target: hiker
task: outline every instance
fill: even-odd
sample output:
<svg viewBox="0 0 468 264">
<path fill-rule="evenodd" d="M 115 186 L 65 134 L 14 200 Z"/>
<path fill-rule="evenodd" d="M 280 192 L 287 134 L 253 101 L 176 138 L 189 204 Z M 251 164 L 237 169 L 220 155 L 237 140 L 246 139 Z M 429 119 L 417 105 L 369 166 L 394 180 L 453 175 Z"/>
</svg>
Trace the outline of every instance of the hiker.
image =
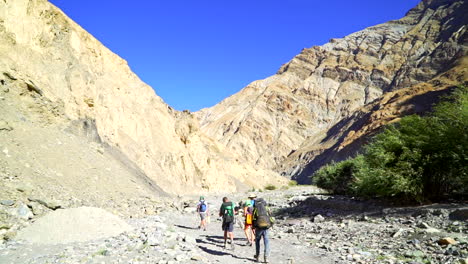
<svg viewBox="0 0 468 264">
<path fill-rule="evenodd" d="M 227 238 L 229 235 L 231 247 L 234 251 L 234 237 L 233 233 L 234 223 L 234 203 L 229 201 L 228 197 L 223 197 L 223 203 L 220 208 L 219 215 L 219 216 L 223 218 L 222 224 L 222 228 L 224 232 L 224 248 L 226 248 Z"/>
<path fill-rule="evenodd" d="M 234 208 L 235 220 L 234 222 L 239 226 L 239 228 L 243 230 L 244 228 L 244 222 L 242 218 L 243 216 L 243 201 L 240 201 L 236 207 Z"/>
<path fill-rule="evenodd" d="M 244 216 L 245 220 L 243 229 L 247 239 L 247 241 L 246 245 L 251 246 L 252 246 L 255 239 L 255 234 L 253 226 L 252 228 L 253 220 L 253 209 L 255 201 L 256 195 L 254 194 L 250 194 L 247 201 L 244 202 L 243 213 L 244 211 Z"/>
<path fill-rule="evenodd" d="M 197 205 L 197 211 L 199 214 L 201 220 L 200 221 L 199 229 L 203 228 L 204 231 L 206 231 L 207 224 L 206 220 L 209 213 L 208 210 L 208 205 L 205 201 L 205 200 L 203 196 L 200 196 L 199 201 Z"/>
<path fill-rule="evenodd" d="M 264 262 L 268 264 L 268 259 L 270 251 L 269 244 L 268 229 L 273 225 L 271 218 L 269 210 L 267 207 L 266 201 L 262 198 L 255 199 L 253 214 L 253 224 L 255 228 L 255 245 L 256 253 L 254 257 L 257 262 L 259 262 L 260 250 L 260 241 L 263 236 L 264 244 Z"/>
</svg>

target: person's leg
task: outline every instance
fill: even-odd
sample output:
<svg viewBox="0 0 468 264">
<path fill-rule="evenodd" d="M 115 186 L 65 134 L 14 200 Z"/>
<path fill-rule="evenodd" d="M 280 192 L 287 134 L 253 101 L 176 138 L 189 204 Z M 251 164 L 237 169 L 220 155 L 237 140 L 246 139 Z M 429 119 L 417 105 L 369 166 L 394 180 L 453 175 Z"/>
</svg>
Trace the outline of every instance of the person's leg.
<svg viewBox="0 0 468 264">
<path fill-rule="evenodd" d="M 232 222 L 229 227 L 230 236 L 231 246 L 233 250 L 234 248 L 234 235 L 233 231 L 234 227 L 234 223 Z"/>
<path fill-rule="evenodd" d="M 206 213 L 204 212 L 202 213 L 201 214 L 201 226 L 205 231 L 206 229 Z"/>
<path fill-rule="evenodd" d="M 265 229 L 262 235 L 263 235 L 264 245 L 264 259 L 265 263 L 268 263 L 268 258 L 270 253 L 269 238 L 269 234 L 268 229 Z"/>
<path fill-rule="evenodd" d="M 255 256 L 256 260 L 258 260 L 260 251 L 260 243 L 261 235 L 261 231 L 260 229 L 256 229 L 255 234 L 255 248 L 256 252 Z"/>
<path fill-rule="evenodd" d="M 255 239 L 255 230 L 251 224 L 250 228 L 251 236 L 251 245 L 254 243 Z"/>
<path fill-rule="evenodd" d="M 253 240 L 252 237 L 252 229 L 251 231 L 252 227 L 249 225 L 245 225 L 244 230 L 245 237 L 247 238 L 247 244 L 251 244 Z"/>
</svg>

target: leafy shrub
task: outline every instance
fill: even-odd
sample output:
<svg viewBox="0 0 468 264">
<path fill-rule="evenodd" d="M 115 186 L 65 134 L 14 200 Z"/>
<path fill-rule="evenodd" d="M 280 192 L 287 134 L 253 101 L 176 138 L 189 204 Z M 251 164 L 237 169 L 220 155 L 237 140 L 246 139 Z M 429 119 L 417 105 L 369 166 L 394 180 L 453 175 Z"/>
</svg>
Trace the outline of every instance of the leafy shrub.
<svg viewBox="0 0 468 264">
<path fill-rule="evenodd" d="M 267 185 L 265 188 L 265 190 L 275 190 L 278 188 L 276 186 L 269 184 L 271 185 Z"/>
<path fill-rule="evenodd" d="M 468 190 L 468 88 L 461 86 L 453 94 L 435 107 L 435 111 L 430 116 L 424 117 L 413 115 L 402 118 L 398 124 L 390 125 L 381 133 L 374 137 L 370 144 L 364 147 L 364 153 L 354 158 L 324 166 L 314 174 L 313 179 L 319 187 L 330 190 L 336 193 L 347 193 L 368 196 L 404 198 L 421 202 L 425 200 L 437 200 L 448 195 L 457 196 L 466 196 Z"/>
<path fill-rule="evenodd" d="M 297 181 L 293 180 L 291 180 L 288 182 L 288 186 L 293 187 L 293 186 L 297 186 L 298 185 Z"/>
<path fill-rule="evenodd" d="M 315 173 L 314 178 L 314 183 L 321 188 L 326 189 L 338 194 L 344 194 L 350 192 L 351 183 L 355 180 L 353 174 L 358 171 L 362 165 L 363 156 L 358 156 L 358 157 L 340 162 L 327 165 L 323 167 Z"/>
</svg>

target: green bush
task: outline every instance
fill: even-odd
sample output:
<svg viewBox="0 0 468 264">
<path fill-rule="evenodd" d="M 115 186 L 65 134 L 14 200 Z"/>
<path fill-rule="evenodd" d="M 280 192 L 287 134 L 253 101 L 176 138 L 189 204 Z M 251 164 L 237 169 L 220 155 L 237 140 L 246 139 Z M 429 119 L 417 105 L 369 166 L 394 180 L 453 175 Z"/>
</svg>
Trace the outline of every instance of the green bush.
<svg viewBox="0 0 468 264">
<path fill-rule="evenodd" d="M 340 162 L 324 166 L 320 170 L 316 172 L 313 179 L 315 184 L 321 188 L 332 191 L 337 194 L 342 194 L 349 193 L 351 189 L 352 182 L 355 180 L 353 175 L 357 171 L 363 166 L 363 158 L 361 155 L 353 159 L 350 159 Z"/>
<path fill-rule="evenodd" d="M 435 111 L 430 116 L 422 117 L 414 115 L 402 118 L 399 123 L 389 126 L 381 133 L 374 137 L 370 144 L 364 147 L 364 153 L 354 158 L 324 166 L 314 174 L 313 180 L 320 187 L 334 192 L 376 197 L 396 197 L 419 201 L 436 200 L 448 196 L 466 196 L 468 190 L 468 89 L 462 86 L 455 90 L 453 94 L 435 107 Z"/>
<path fill-rule="evenodd" d="M 266 190 L 275 190 L 278 188 L 275 186 L 270 184 L 266 186 L 265 189 Z"/>
<path fill-rule="evenodd" d="M 288 182 L 288 186 L 293 187 L 293 186 L 297 186 L 298 185 L 297 181 L 293 180 L 291 180 Z"/>
</svg>

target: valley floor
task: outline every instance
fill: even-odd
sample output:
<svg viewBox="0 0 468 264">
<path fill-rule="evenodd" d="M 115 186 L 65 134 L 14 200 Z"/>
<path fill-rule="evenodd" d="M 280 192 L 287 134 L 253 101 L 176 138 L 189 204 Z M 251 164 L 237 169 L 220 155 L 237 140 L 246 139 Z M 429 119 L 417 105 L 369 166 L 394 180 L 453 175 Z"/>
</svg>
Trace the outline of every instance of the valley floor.
<svg viewBox="0 0 468 264">
<path fill-rule="evenodd" d="M 271 252 L 270 263 L 302 263 L 306 264 L 333 263 L 467 263 L 467 238 L 468 226 L 466 218 L 468 209 L 464 204 L 452 204 L 434 205 L 422 207 L 392 208 L 384 207 L 374 202 L 360 201 L 350 198 L 321 194 L 317 188 L 309 186 L 257 193 L 258 197 L 264 197 L 275 211 L 277 220 L 270 233 Z M 216 218 L 221 201 L 221 195 L 216 197 L 206 197 L 211 209 L 211 222 L 206 231 L 198 229 L 198 217 L 195 210 L 196 198 L 175 201 L 160 213 L 141 218 L 131 218 L 127 220 L 133 230 L 115 237 L 88 242 L 72 243 L 61 245 L 37 245 L 13 240 L 0 245 L 0 263 L 234 263 L 254 263 L 255 246 L 246 246 L 246 241 L 242 229 L 236 224 L 235 231 L 234 249 L 223 249 L 223 240 L 220 220 Z M 245 199 L 246 193 L 230 197 L 235 203 Z"/>
</svg>

